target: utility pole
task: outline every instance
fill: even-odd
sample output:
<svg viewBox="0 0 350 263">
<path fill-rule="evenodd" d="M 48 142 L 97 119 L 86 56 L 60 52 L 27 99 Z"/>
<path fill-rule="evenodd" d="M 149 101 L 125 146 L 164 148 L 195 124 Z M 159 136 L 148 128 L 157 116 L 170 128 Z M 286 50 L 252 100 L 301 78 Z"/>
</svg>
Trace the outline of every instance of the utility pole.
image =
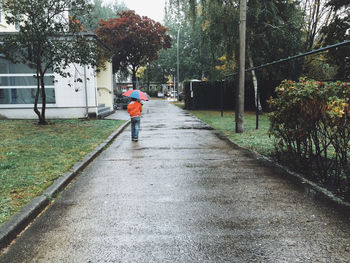
<svg viewBox="0 0 350 263">
<path fill-rule="evenodd" d="M 180 31 L 181 27 L 178 28 L 177 37 L 177 99 L 179 95 L 179 84 L 180 78 L 179 73 L 180 75 L 179 70 L 179 43 Z M 174 98 L 175 96 L 175 91 L 174 93 Z"/>
<path fill-rule="evenodd" d="M 236 97 L 236 115 L 235 113 L 236 119 L 236 133 L 243 133 L 244 110 L 244 97 L 245 75 L 245 62 L 246 40 L 246 20 L 247 4 L 247 0 L 240 0 L 240 14 L 239 37 L 239 82 Z"/>
</svg>

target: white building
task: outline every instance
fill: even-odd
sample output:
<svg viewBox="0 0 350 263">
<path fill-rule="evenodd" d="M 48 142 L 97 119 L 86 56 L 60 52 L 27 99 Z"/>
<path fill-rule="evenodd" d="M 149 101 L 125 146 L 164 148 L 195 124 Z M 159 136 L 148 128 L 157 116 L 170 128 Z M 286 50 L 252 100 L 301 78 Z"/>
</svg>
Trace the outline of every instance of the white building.
<svg viewBox="0 0 350 263">
<path fill-rule="evenodd" d="M 73 64 L 69 68 L 72 77 L 64 78 L 58 74 L 51 72 L 47 72 L 45 80 L 45 87 L 47 99 L 46 110 L 46 119 L 67 118 L 84 118 L 88 116 L 97 117 L 101 117 L 113 111 L 113 89 L 112 66 L 110 62 L 106 62 L 105 70 L 97 73 L 95 68 Z M 34 100 L 37 86 L 35 76 L 34 78 L 35 71 L 26 65 L 22 64 L 13 64 L 0 55 L 0 118 L 19 119 L 36 119 L 37 116 L 34 112 Z M 0 32 L 14 32 L 15 28 L 6 24 L 1 13 L 0 18 Z M 80 78 L 84 81 L 82 83 L 75 81 Z M 39 110 L 42 103 L 38 103 Z M 91 34 L 89 35 L 97 37 Z"/>
</svg>

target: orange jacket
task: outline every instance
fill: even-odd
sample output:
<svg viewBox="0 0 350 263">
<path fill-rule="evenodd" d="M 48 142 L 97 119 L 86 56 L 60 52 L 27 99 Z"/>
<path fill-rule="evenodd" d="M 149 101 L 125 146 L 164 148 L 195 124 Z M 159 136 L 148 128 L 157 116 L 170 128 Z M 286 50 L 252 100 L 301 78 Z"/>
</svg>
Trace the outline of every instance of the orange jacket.
<svg viewBox="0 0 350 263">
<path fill-rule="evenodd" d="M 142 110 L 142 106 L 140 102 L 136 101 L 133 101 L 129 103 L 127 107 L 127 111 L 129 114 L 131 118 L 136 117 L 141 115 Z"/>
</svg>

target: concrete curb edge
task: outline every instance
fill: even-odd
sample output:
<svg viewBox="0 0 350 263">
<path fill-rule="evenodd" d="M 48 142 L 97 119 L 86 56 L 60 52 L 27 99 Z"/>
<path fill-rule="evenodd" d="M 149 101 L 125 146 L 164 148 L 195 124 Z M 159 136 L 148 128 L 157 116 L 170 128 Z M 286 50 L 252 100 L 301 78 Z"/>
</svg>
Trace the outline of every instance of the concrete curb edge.
<svg viewBox="0 0 350 263">
<path fill-rule="evenodd" d="M 75 164 L 71 171 L 64 174 L 53 182 L 51 186 L 47 188 L 41 196 L 36 197 L 24 207 L 10 218 L 11 219 L 0 226 L 0 256 L 1 254 L 1 250 L 5 248 L 28 226 L 50 203 L 52 199 L 56 197 L 58 193 L 64 189 L 73 179 L 77 177 L 79 173 L 101 153 L 117 136 L 121 134 L 131 121 L 127 121 L 109 136 L 106 140 L 85 156 L 82 160 Z"/>
</svg>

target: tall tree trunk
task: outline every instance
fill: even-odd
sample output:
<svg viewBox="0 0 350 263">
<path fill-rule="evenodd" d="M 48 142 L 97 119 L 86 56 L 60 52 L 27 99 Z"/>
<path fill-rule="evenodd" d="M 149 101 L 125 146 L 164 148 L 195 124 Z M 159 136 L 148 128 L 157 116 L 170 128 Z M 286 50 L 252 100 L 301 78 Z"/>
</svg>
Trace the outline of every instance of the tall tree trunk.
<svg viewBox="0 0 350 263">
<path fill-rule="evenodd" d="M 147 90 L 150 91 L 150 87 L 151 73 L 149 68 L 147 71 Z"/>
<path fill-rule="evenodd" d="M 132 81 L 134 91 L 136 88 L 136 82 L 137 78 L 136 77 L 136 73 L 137 69 L 133 66 L 132 67 Z"/>
<path fill-rule="evenodd" d="M 41 67 L 42 62 L 39 55 L 37 55 L 41 53 L 37 49 L 34 56 L 36 59 L 34 60 L 37 66 L 36 67 L 36 71 L 37 87 L 34 104 L 34 111 L 37 115 L 39 120 L 38 124 L 43 125 L 47 124 L 45 115 L 46 107 L 46 97 L 45 88 L 44 77 L 44 73 Z M 41 113 L 38 107 L 38 103 L 40 95 L 41 95 L 42 102 L 42 106 Z"/>
<path fill-rule="evenodd" d="M 37 81 L 37 87 L 35 96 L 34 105 L 34 111 L 37 115 L 39 120 L 39 124 L 41 121 L 41 114 L 38 108 L 38 101 L 40 93 L 40 83 L 39 74 L 39 70 L 37 69 L 36 77 Z"/>
<path fill-rule="evenodd" d="M 113 89 L 113 94 L 115 94 L 116 88 L 117 90 L 116 79 L 116 75 L 113 71 L 112 77 L 112 81 L 113 81 L 112 85 Z"/>
<path fill-rule="evenodd" d="M 258 99 L 258 83 L 256 75 L 255 70 L 253 70 L 251 71 L 252 75 L 252 79 L 254 88 L 255 100 L 255 106 L 259 108 L 258 109 L 260 112 L 262 109 L 260 99 L 260 95 Z M 253 60 L 251 54 L 249 54 L 249 60 L 250 68 L 253 68 L 254 66 Z"/>
<path fill-rule="evenodd" d="M 319 18 L 320 6 L 320 0 L 316 0 L 313 7 L 312 17 L 312 21 L 311 30 L 309 38 L 309 44 L 308 48 L 311 50 L 314 43 L 317 31 L 317 27 L 319 22 L 320 16 Z"/>
</svg>

